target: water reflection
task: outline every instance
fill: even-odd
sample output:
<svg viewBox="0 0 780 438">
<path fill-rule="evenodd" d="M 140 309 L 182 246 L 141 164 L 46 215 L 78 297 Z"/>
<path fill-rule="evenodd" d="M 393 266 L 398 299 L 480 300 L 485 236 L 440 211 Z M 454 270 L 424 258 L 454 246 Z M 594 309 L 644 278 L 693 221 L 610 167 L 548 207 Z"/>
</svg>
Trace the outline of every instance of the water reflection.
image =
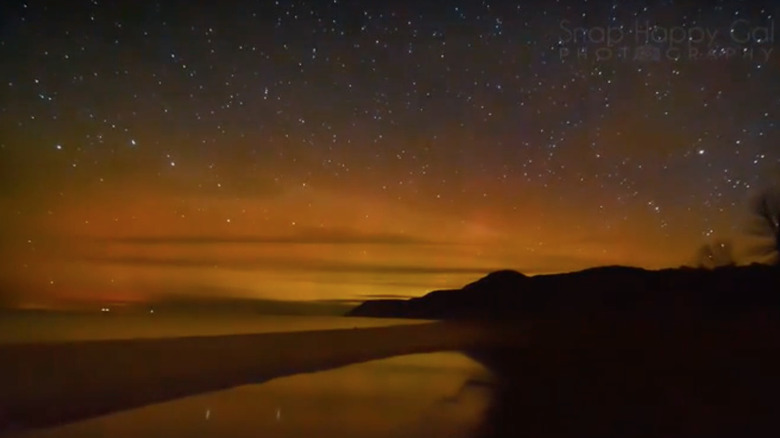
<svg viewBox="0 0 780 438">
<path fill-rule="evenodd" d="M 462 354 L 445 352 L 402 356 L 347 366 L 338 369 L 275 379 L 263 384 L 242 386 L 234 389 L 184 398 L 25 435 L 31 438 L 104 437 L 140 437 L 155 436 L 178 437 L 367 437 L 467 437 L 474 434 L 490 401 L 490 386 L 481 383 L 490 381 L 490 374 L 484 367 Z"/>
</svg>

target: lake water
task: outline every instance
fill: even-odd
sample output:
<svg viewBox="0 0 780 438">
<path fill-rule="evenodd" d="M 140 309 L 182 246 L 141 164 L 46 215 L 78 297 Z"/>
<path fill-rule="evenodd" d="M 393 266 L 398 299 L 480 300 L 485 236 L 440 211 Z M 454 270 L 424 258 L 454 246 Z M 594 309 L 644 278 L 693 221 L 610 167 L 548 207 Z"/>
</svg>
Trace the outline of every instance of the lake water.
<svg viewBox="0 0 780 438">
<path fill-rule="evenodd" d="M 175 313 L 100 313 L 19 312 L 15 313 L 0 314 L 0 343 L 49 342 L 84 340 L 181 337 L 280 332 L 377 327 L 428 322 L 412 320 L 340 317 L 336 316 L 273 316 L 241 313 L 197 314 Z"/>
<path fill-rule="evenodd" d="M 351 365 L 332 370 L 296 375 L 146 406 L 54 428 L 27 432 L 21 435 L 29 438 L 148 437 L 361 437 L 365 438 L 380 437 L 470 437 L 479 425 L 490 400 L 489 383 L 491 376 L 484 367 L 460 353 L 444 352 L 401 356 Z M 410 321 L 362 318 L 213 315 L 209 316 L 161 315 L 65 315 L 48 314 L 7 317 L 0 324 L 1 342 L 58 341 L 89 339 L 106 339 L 294 331 L 396 325 Z"/>
</svg>

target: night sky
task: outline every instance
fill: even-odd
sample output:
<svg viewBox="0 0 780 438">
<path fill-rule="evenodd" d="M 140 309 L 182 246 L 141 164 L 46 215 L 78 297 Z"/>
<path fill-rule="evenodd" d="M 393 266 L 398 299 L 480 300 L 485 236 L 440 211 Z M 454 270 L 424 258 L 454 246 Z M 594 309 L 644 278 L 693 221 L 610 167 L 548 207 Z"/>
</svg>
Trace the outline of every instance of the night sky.
<svg viewBox="0 0 780 438">
<path fill-rule="evenodd" d="M 777 2 L 642 2 L 364 1 L 117 2 L 111 1 L 3 1 L 0 17 L 0 304 L 48 306 L 79 302 L 146 301 L 172 296 L 304 300 L 359 299 L 371 296 L 419 295 L 435 288 L 460 286 L 494 269 L 511 268 L 530 274 L 558 272 L 612 263 L 657 268 L 690 263 L 699 245 L 714 239 L 732 239 L 741 255 L 750 198 L 780 175 L 780 50 L 776 28 Z"/>
</svg>

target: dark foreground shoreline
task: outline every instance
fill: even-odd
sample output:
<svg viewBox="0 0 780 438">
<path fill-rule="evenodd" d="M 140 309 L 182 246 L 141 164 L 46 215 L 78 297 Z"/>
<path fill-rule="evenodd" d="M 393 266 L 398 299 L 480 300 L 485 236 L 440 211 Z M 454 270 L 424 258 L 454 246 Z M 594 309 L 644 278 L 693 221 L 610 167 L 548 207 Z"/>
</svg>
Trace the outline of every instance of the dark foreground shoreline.
<svg viewBox="0 0 780 438">
<path fill-rule="evenodd" d="M 222 336 L 6 345 L 0 346 L 0 435 L 13 431 L 58 425 L 186 396 L 269 380 L 273 378 L 328 369 L 350 364 L 400 355 L 448 350 L 463 350 L 482 344 L 483 332 L 475 327 L 445 323 L 430 323 L 376 328 Z"/>
<path fill-rule="evenodd" d="M 495 374 L 494 396 L 478 434 L 479 438 L 524 436 L 545 437 L 624 436 L 681 437 L 759 437 L 780 436 L 780 426 L 775 419 L 780 409 L 780 320 L 755 314 L 736 319 L 682 319 L 676 320 L 603 318 L 571 320 L 554 319 L 496 323 L 478 322 L 448 322 L 364 329 L 188 338 L 0 346 L 0 433 L 56 425 L 195 394 L 403 354 L 460 350 L 488 367 Z"/>
<path fill-rule="evenodd" d="M 596 321 L 565 324 L 555 321 L 537 322 L 527 329 L 527 342 L 521 347 L 474 349 L 467 354 L 482 363 L 494 373 L 497 381 L 490 406 L 478 438 L 525 437 L 780 437 L 780 337 L 780 321 L 754 316 L 746 319 L 665 321 L 648 320 Z"/>
</svg>

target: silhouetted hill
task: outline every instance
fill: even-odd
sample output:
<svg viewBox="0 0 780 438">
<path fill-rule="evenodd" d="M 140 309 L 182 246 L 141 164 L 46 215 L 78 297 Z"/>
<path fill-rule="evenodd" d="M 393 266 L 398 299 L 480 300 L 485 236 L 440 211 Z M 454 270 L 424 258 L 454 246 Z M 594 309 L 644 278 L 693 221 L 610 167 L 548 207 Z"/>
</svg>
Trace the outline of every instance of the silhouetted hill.
<svg viewBox="0 0 780 438">
<path fill-rule="evenodd" d="M 744 267 L 726 267 L 713 270 L 684 268 L 653 271 L 637 268 L 618 266 L 599 267 L 570 273 L 529 277 L 512 270 L 497 271 L 459 289 L 433 291 L 422 297 L 405 300 L 389 300 L 367 301 L 349 312 L 348 316 L 395 317 L 434 319 L 510 319 L 526 316 L 557 316 L 562 314 L 585 317 L 609 314 L 665 315 L 686 314 L 705 314 L 713 316 L 726 316 L 747 312 L 779 313 L 780 307 L 780 270 L 774 267 L 756 264 Z"/>
</svg>

